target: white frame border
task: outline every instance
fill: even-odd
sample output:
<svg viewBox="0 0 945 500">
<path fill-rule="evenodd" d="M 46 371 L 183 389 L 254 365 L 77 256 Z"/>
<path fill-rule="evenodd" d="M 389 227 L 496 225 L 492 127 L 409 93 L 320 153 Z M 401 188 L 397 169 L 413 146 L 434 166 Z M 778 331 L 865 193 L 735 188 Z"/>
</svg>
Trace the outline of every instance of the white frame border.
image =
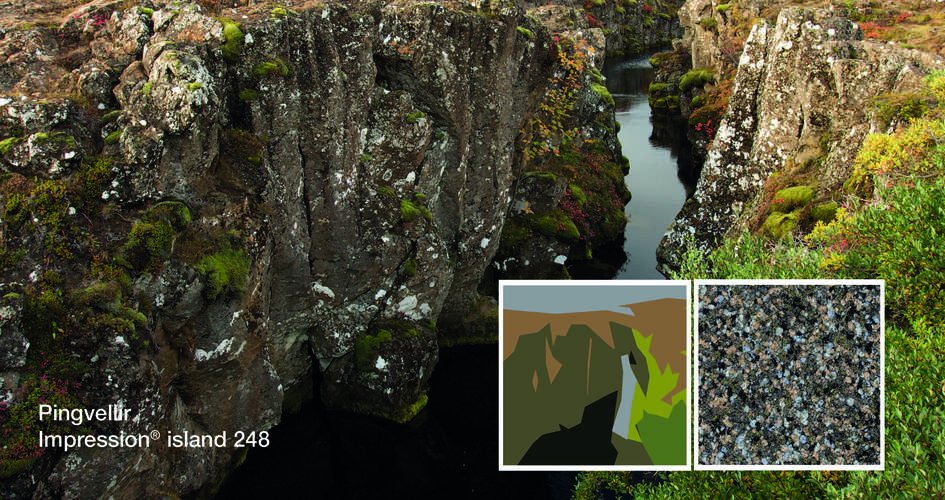
<svg viewBox="0 0 945 500">
<path fill-rule="evenodd" d="M 693 288 L 691 280 L 499 280 L 499 332 L 498 351 L 499 373 L 499 426 L 498 459 L 499 471 L 691 471 L 694 458 L 692 429 L 693 407 L 692 362 Z M 690 360 L 686 364 L 686 465 L 659 466 L 653 465 L 565 465 L 507 465 L 503 463 L 504 428 L 503 423 L 503 383 L 504 379 L 503 356 L 504 323 L 503 319 L 504 303 L 504 290 L 506 286 L 633 286 L 641 287 L 654 286 L 681 286 L 685 287 L 686 323 L 686 353 Z"/>
<path fill-rule="evenodd" d="M 886 354 L 885 341 L 885 279 L 842 279 L 820 280 L 796 279 L 732 279 L 728 280 L 708 279 L 698 279 L 694 281 L 692 302 L 693 308 L 694 336 L 695 335 L 692 357 L 694 365 L 694 374 L 692 384 L 694 402 L 693 437 L 692 462 L 696 471 L 750 471 L 765 470 L 769 471 L 840 470 L 880 471 L 885 470 L 885 358 Z M 699 398 L 695 391 L 700 386 L 699 373 L 699 327 L 699 289 L 701 285 L 757 285 L 761 286 L 784 285 L 880 285 L 880 391 L 880 464 L 867 465 L 706 465 L 698 463 L 699 439 Z"/>
</svg>

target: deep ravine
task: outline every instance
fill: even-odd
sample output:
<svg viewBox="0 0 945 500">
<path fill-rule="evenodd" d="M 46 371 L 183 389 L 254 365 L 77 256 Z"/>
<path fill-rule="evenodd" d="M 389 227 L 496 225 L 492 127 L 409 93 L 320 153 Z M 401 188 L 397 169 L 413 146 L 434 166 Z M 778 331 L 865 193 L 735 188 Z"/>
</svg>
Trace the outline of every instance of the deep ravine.
<svg viewBox="0 0 945 500">
<path fill-rule="evenodd" d="M 626 227 L 624 248 L 628 259 L 616 274 L 615 279 L 663 279 L 662 275 L 656 270 L 656 248 L 665 231 L 684 202 L 694 191 L 698 175 L 690 160 L 690 145 L 685 136 L 684 124 L 666 117 L 652 116 L 647 97 L 648 88 L 653 79 L 653 70 L 648 61 L 649 55 L 639 58 L 619 61 L 609 61 L 605 67 L 606 84 L 616 102 L 616 119 L 621 125 L 618 136 L 623 148 L 623 154 L 630 159 L 631 168 L 626 182 L 633 196 L 627 208 L 629 222 Z"/>
</svg>

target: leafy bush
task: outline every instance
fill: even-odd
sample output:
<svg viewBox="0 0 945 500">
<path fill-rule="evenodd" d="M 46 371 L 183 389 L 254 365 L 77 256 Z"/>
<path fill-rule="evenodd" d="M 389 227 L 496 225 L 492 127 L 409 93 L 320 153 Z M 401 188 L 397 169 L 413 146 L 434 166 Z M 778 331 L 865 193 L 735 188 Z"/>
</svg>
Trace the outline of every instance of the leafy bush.
<svg viewBox="0 0 945 500">
<path fill-rule="evenodd" d="M 835 222 L 827 226 L 819 226 L 809 238 L 826 248 L 822 266 L 848 277 L 870 277 L 881 276 L 887 280 L 887 297 L 890 306 L 912 319 L 923 317 L 941 323 L 945 318 L 945 290 L 941 285 L 945 280 L 945 256 L 940 247 L 945 229 L 945 178 L 937 177 L 933 180 L 916 178 L 914 182 L 883 189 L 880 193 L 882 202 L 878 204 L 861 203 L 852 206 L 850 211 L 843 211 Z"/>
</svg>

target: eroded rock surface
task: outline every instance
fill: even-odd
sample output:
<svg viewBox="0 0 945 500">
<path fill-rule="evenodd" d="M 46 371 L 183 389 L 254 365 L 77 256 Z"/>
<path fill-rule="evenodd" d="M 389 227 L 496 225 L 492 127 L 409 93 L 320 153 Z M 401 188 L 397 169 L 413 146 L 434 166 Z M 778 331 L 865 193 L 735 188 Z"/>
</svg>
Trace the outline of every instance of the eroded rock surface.
<svg viewBox="0 0 945 500">
<path fill-rule="evenodd" d="M 6 415 L 23 412 L 30 398 L 62 393 L 63 405 L 103 408 L 115 403 L 132 410 L 132 420 L 92 426 L 94 434 L 162 434 L 151 446 L 42 452 L 31 433 L 10 437 L 30 453 L 9 458 L 0 485 L 7 497 L 133 497 L 208 494 L 242 457 L 231 448 L 175 448 L 165 445 L 168 434 L 214 435 L 270 429 L 313 369 L 324 372 L 322 393 L 328 406 L 407 421 L 423 406 L 439 343 L 459 335 L 470 313 L 484 315 L 476 287 L 496 251 L 523 160 L 519 135 L 555 82 L 559 54 L 549 31 L 516 6 L 483 10 L 471 6 L 407 2 L 356 5 L 306 3 L 295 10 L 256 5 L 214 16 L 192 2 L 159 2 L 131 7 L 117 2 L 95 2 L 71 13 L 59 27 L 27 27 L 0 40 L 4 76 L 0 83 L 3 222 L 2 279 L 23 285 L 0 302 L 1 345 L 10 347 L 0 370 Z M 578 97 L 585 113 L 599 122 L 580 132 L 614 148 L 612 106 L 583 73 Z M 593 29 L 588 42 L 602 54 L 603 34 Z"/>
<path fill-rule="evenodd" d="M 693 240 L 702 253 L 710 252 L 733 227 L 743 227 L 755 214 L 752 207 L 765 181 L 790 163 L 799 165 L 815 157 L 820 192 L 836 191 L 850 175 L 855 155 L 867 134 L 877 127 L 868 111 L 870 100 L 879 94 L 917 90 L 922 77 L 944 64 L 936 55 L 863 40 L 862 32 L 855 23 L 824 10 L 791 8 L 782 10 L 774 26 L 762 21 L 754 26 L 739 60 L 734 89 L 725 115 L 710 150 L 694 196 L 686 202 L 658 248 L 658 258 L 666 269 L 676 268 L 679 258 Z M 705 49 L 693 49 L 694 65 L 711 61 Z"/>
</svg>

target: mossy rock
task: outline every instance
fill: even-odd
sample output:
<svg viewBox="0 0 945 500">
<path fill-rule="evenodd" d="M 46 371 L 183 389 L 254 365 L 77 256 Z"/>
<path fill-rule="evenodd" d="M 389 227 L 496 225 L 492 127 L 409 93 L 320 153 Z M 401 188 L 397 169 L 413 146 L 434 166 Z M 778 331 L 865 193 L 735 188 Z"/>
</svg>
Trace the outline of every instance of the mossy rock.
<svg viewBox="0 0 945 500">
<path fill-rule="evenodd" d="M 240 29 L 239 24 L 227 18 L 219 18 L 218 20 L 223 26 L 223 33 L 224 43 L 221 49 L 221 53 L 225 60 L 232 63 L 238 61 L 244 44 L 245 36 Z"/>
<path fill-rule="evenodd" d="M 680 78 L 679 83 L 680 89 L 684 92 L 694 87 L 700 87 L 715 80 L 715 70 L 708 68 L 698 68 L 689 71 Z"/>
<path fill-rule="evenodd" d="M 555 174 L 551 172 L 535 170 L 533 171 L 529 171 L 522 175 L 521 179 L 540 179 L 552 182 L 555 182 L 557 178 Z"/>
<path fill-rule="evenodd" d="M 819 222 L 828 223 L 832 221 L 836 218 L 836 214 L 839 207 L 836 202 L 832 201 L 817 205 L 811 208 L 810 214 L 812 219 Z"/>
<path fill-rule="evenodd" d="M 816 193 L 814 187 L 810 186 L 795 186 L 780 190 L 775 195 L 771 204 L 771 211 L 785 213 L 807 205 L 814 199 Z"/>
<path fill-rule="evenodd" d="M 667 96 L 654 99 L 651 95 L 650 100 L 650 104 L 653 109 L 658 110 L 675 110 L 679 108 L 679 97 L 675 95 L 671 95 Z"/>
<path fill-rule="evenodd" d="M 606 105 L 610 106 L 614 106 L 615 102 L 612 96 L 604 85 L 593 83 L 590 88 L 597 94 Z"/>
<path fill-rule="evenodd" d="M 143 221 L 139 221 L 133 226 L 126 239 L 126 243 L 122 246 L 120 252 L 121 258 L 127 265 L 138 270 L 154 266 L 158 262 L 168 259 L 171 254 L 173 240 L 175 232 L 171 225 L 163 222 L 152 223 Z"/>
<path fill-rule="evenodd" d="M 241 293 L 246 291 L 250 265 L 250 257 L 243 251 L 230 248 L 226 248 L 218 252 L 203 257 L 195 267 L 208 282 L 204 292 L 210 300 L 223 296 L 230 292 Z"/>
<path fill-rule="evenodd" d="M 102 282 L 99 281 L 92 284 L 87 287 L 74 289 L 69 293 L 69 298 L 72 303 L 79 306 L 95 307 L 106 310 L 112 310 L 116 308 L 121 299 L 121 293 L 120 286 L 116 281 Z"/>
<path fill-rule="evenodd" d="M 545 236 L 555 238 L 565 242 L 573 243 L 580 239 L 580 233 L 575 224 L 564 213 L 557 211 L 541 214 L 532 214 L 526 217 L 524 223 L 525 226 Z"/>
<path fill-rule="evenodd" d="M 783 239 L 789 236 L 797 224 L 798 216 L 798 211 L 788 213 L 774 212 L 767 218 L 763 225 L 763 231 L 774 239 Z"/>
<path fill-rule="evenodd" d="M 403 222 L 408 223 L 413 221 L 420 217 L 422 213 L 416 205 L 411 202 L 407 200 L 401 200 L 400 207 L 401 218 Z"/>
<path fill-rule="evenodd" d="M 656 94 L 660 93 L 665 92 L 672 86 L 666 83 L 651 83 L 648 88 L 648 94 Z"/>
<path fill-rule="evenodd" d="M 279 58 L 274 58 L 266 62 L 261 63 L 255 66 L 253 72 L 257 76 L 279 76 L 283 77 L 288 76 L 291 72 L 290 68 L 286 64 L 286 63 Z"/>
<path fill-rule="evenodd" d="M 171 201 L 165 201 L 155 205 L 149 210 L 144 219 L 149 222 L 163 222 L 169 225 L 177 231 L 181 231 L 189 225 L 192 219 L 192 215 L 187 205 L 181 202 Z"/>
<path fill-rule="evenodd" d="M 379 329 L 376 334 L 363 336 L 358 339 L 355 344 L 356 365 L 360 371 L 374 371 L 377 360 L 377 354 L 380 347 L 393 341 L 393 335 L 390 330 L 383 329 Z"/>
</svg>

